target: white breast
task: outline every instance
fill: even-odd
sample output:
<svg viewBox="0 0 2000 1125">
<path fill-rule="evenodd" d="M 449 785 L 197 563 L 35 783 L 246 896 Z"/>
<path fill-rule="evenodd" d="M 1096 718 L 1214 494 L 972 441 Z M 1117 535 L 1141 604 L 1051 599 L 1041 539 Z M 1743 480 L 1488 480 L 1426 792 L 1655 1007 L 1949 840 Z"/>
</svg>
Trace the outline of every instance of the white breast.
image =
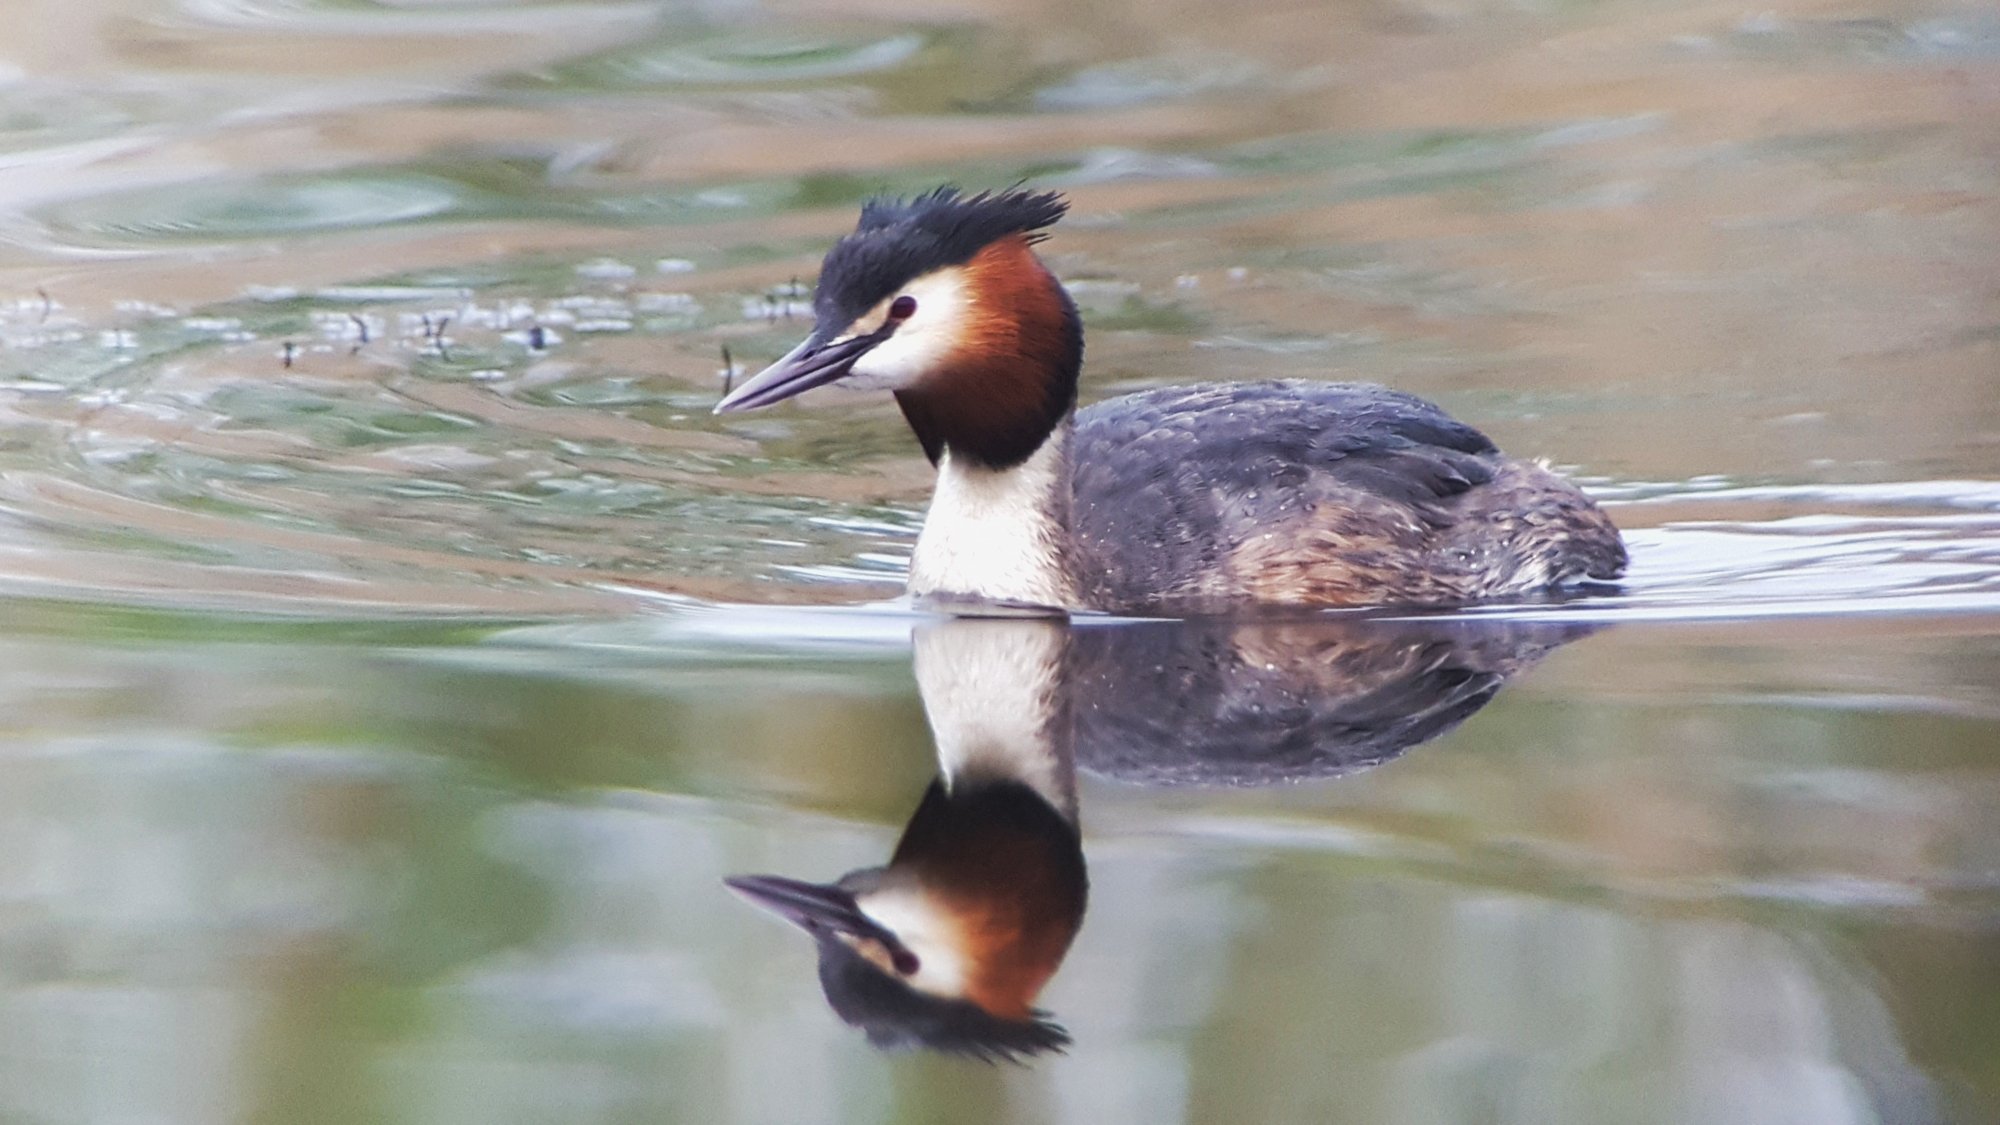
<svg viewBox="0 0 2000 1125">
<path fill-rule="evenodd" d="M 1065 426 L 1019 466 L 1003 470 L 960 464 L 948 450 L 940 461 L 938 483 L 912 559 L 909 587 L 911 595 L 1062 609 L 1075 604 L 1063 553 L 1067 434 Z"/>
</svg>

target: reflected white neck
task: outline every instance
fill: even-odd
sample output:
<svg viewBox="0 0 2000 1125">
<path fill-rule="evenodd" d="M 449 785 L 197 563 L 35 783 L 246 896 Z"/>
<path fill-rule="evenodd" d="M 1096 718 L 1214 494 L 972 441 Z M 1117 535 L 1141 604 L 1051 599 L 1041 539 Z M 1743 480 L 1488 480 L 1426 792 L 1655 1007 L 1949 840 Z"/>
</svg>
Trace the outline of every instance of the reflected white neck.
<svg viewBox="0 0 2000 1125">
<path fill-rule="evenodd" d="M 1077 821 L 1076 790 L 1068 712 L 1062 701 L 1060 681 L 1067 626 L 1055 620 L 956 620 L 923 625 L 913 635 L 913 668 L 948 787 L 985 780 L 1015 780 L 1032 788 L 1073 825 Z"/>
<path fill-rule="evenodd" d="M 1066 419 L 1025 462 L 1002 470 L 959 461 L 948 448 L 940 460 L 937 484 L 912 560 L 908 589 L 915 598 L 955 610 L 968 608 L 961 603 L 1065 609 L 1075 604 L 1065 551 L 1070 489 L 1068 452 L 1071 424 Z"/>
</svg>

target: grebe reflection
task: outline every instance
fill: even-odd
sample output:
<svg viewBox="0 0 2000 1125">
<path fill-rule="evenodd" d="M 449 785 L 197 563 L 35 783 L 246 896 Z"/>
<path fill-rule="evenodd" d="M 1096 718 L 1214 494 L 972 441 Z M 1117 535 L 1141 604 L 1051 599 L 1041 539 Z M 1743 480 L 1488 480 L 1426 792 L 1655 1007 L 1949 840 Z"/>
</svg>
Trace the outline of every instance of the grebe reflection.
<svg viewBox="0 0 2000 1125">
<path fill-rule="evenodd" d="M 1035 1005 L 1082 925 L 1087 882 L 1078 823 L 1077 771 L 1132 784 L 1241 787 L 1334 777 L 1381 764 L 1459 724 L 1490 700 L 1508 678 L 1586 630 L 1578 627 L 1440 619 L 1408 622 L 1321 618 L 1303 620 L 1074 623 L 1047 619 L 960 619 L 924 624 L 913 635 L 914 669 L 940 765 L 885 866 L 853 871 L 826 885 L 767 875 L 728 879 L 733 890 L 805 930 L 817 944 L 821 987 L 834 1011 L 879 1046 L 922 1048 L 992 1059 L 1017 1060 L 1068 1046 L 1069 1034 Z"/>
<path fill-rule="evenodd" d="M 879 1046 L 923 1048 L 990 1058 L 1016 1059 L 1066 1046 L 1070 1037 L 1033 1004 L 1067 952 L 1084 914 L 1087 885 L 1076 815 L 1075 765 L 1055 685 L 1066 631 L 1050 620 L 969 620 L 924 627 L 914 637 L 916 674 L 939 755 L 939 776 L 931 782 L 885 867 L 857 870 L 823 886 L 768 875 L 731 878 L 732 889 L 808 931 L 817 945 L 821 986 L 833 1010 Z"/>
</svg>

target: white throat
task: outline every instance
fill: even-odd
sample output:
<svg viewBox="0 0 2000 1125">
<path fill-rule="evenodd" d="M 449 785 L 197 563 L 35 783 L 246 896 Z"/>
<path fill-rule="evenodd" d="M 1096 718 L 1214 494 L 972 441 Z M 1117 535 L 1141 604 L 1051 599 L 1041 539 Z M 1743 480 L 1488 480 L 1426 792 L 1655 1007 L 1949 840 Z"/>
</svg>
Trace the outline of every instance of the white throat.
<svg viewBox="0 0 2000 1125">
<path fill-rule="evenodd" d="M 939 474 L 932 501 L 913 555 L 908 588 L 917 599 L 1065 609 L 1075 604 L 1066 564 L 1069 423 L 1063 424 L 1024 462 L 1003 471 L 961 462 L 947 449 L 939 463 Z"/>
</svg>

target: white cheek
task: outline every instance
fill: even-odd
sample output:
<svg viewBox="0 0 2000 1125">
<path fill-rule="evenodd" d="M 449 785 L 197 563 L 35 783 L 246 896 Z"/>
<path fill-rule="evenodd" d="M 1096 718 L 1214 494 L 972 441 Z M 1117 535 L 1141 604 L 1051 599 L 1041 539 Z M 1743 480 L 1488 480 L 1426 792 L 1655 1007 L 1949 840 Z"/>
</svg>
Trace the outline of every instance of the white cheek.
<svg viewBox="0 0 2000 1125">
<path fill-rule="evenodd" d="M 954 272 L 921 277 L 902 291 L 917 300 L 917 313 L 899 327 L 890 338 L 863 355 L 853 367 L 847 383 L 856 387 L 891 390 L 909 387 L 940 369 L 956 346 L 960 329 L 970 312 L 964 282 Z"/>
<path fill-rule="evenodd" d="M 854 366 L 847 381 L 851 385 L 865 389 L 895 390 L 912 386 L 941 365 L 950 351 L 950 341 L 944 334 L 914 331 L 913 322 L 902 327 L 888 340 L 867 352 Z"/>
<path fill-rule="evenodd" d="M 894 932 L 901 943 L 919 958 L 919 971 L 907 981 L 912 987 L 938 996 L 963 997 L 973 967 L 961 947 L 962 929 L 949 912 L 914 888 L 892 888 L 867 897 L 862 906 L 866 915 Z"/>
</svg>

